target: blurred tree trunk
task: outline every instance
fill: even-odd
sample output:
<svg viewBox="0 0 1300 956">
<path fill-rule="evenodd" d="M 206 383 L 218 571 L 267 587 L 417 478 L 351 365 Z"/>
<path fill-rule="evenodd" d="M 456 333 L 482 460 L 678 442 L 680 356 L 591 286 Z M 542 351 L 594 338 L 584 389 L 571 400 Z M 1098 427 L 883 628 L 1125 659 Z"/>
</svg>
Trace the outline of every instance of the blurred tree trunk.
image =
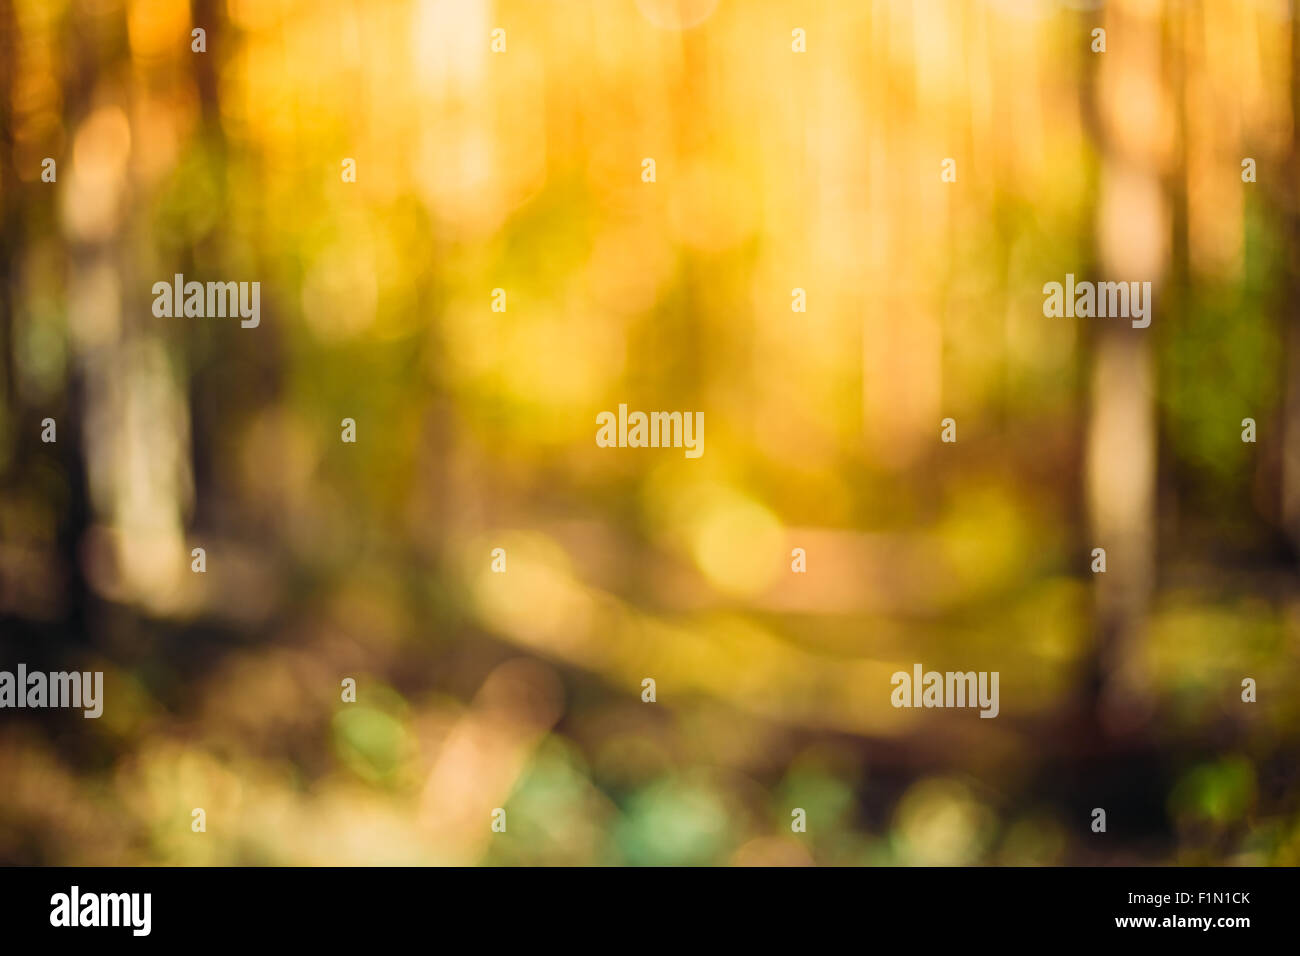
<svg viewBox="0 0 1300 956">
<path fill-rule="evenodd" d="M 1288 174 L 1286 186 L 1275 194 L 1283 205 L 1282 214 L 1285 218 L 1284 241 L 1286 245 L 1287 283 L 1287 304 L 1282 333 L 1284 352 L 1281 425 L 1282 431 L 1281 504 L 1285 530 L 1296 549 L 1300 552 L 1300 200 L 1296 193 L 1296 185 L 1300 180 L 1300 81 L 1300 14 L 1291 17 L 1291 86 L 1290 90 L 1291 146 L 1286 168 Z"/>
<path fill-rule="evenodd" d="M 1151 708 L 1150 684 L 1142 672 L 1141 647 L 1155 583 L 1155 524 L 1157 432 L 1152 338 L 1165 318 L 1159 309 L 1168 269 L 1170 205 L 1161 175 L 1166 152 L 1160 124 L 1173 112 L 1161 73 L 1163 57 L 1160 7 L 1126 0 L 1107 5 L 1100 22 L 1116 51 L 1089 53 L 1092 128 L 1101 162 L 1094 240 L 1095 275 L 1077 277 L 1081 280 L 1151 282 L 1151 328 L 1135 329 L 1124 319 L 1079 319 L 1082 334 L 1090 341 L 1085 486 L 1090 541 L 1087 547 L 1106 549 L 1106 573 L 1095 574 L 1095 637 L 1092 680 L 1101 725 L 1120 734 L 1143 724 Z"/>
<path fill-rule="evenodd" d="M 66 138 L 62 152 L 48 132 L 46 111 L 57 109 L 57 97 L 21 95 L 17 74 L 26 62 L 42 60 L 32 56 L 32 47 L 56 45 L 56 35 L 39 33 L 58 29 L 36 18 L 28 21 L 28 34 L 21 33 L 12 0 L 0 0 L 0 228 L 0 394 L 4 418 L 0 422 L 0 469 L 4 486 L 20 489 L 14 507 L 25 510 L 28 501 L 56 517 L 55 536 L 51 543 L 18 540 L 20 550 L 48 546 L 51 552 L 35 554 L 35 566 L 58 579 L 48 589 L 56 604 L 37 608 L 33 620 L 46 618 L 66 641 L 85 641 L 87 604 L 90 598 L 78 552 L 89 519 L 89 495 L 78 407 L 79 383 L 74 373 L 65 379 L 63 392 L 34 401 L 30 390 L 24 389 L 21 351 L 22 327 L 21 300 L 26 292 L 23 275 L 30 237 L 38 238 L 39 225 L 57 220 L 71 150 Z M 52 183 L 42 182 L 38 156 L 56 159 L 58 179 Z M 48 137 L 19 149 L 20 130 L 42 129 Z M 56 442 L 46 444 L 41 438 L 43 418 L 55 420 Z M 25 557 L 22 574 L 38 573 Z M 27 616 L 22 605 L 15 609 L 20 619 Z"/>
<path fill-rule="evenodd" d="M 12 0 L 0 0 L 0 398 L 7 413 L 11 414 L 17 411 L 14 376 L 13 337 L 13 272 L 22 221 L 19 211 L 19 198 L 17 174 L 14 163 L 13 77 L 19 41 Z M 0 475 L 4 472 L 17 439 L 14 435 L 15 423 L 11 421 L 0 421 L 0 441 L 9 447 L 0 448 Z"/>
<path fill-rule="evenodd" d="M 74 148 L 78 130 L 94 110 L 97 89 L 106 63 L 119 62 L 126 36 L 125 10 L 119 12 L 116 24 L 104 18 L 104 29 L 116 26 L 119 45 L 100 44 L 98 31 L 87 25 L 77 29 L 71 42 L 63 41 L 65 67 L 62 74 L 61 105 L 64 153 L 58 160 L 58 193 L 51 201 L 55 211 L 52 221 L 61 241 L 68 274 L 63 296 L 68 353 L 63 413 L 58 423 L 58 446 L 69 493 L 62 517 L 58 542 L 60 558 L 69 570 L 70 582 L 67 625 L 70 637 L 92 641 L 92 605 L 97 599 L 86 576 L 85 561 L 91 560 L 87 546 L 95 518 L 91 487 L 94 470 L 92 446 L 96 437 L 90 434 L 92 405 L 98 401 L 93 375 L 97 368 L 103 377 L 114 364 L 99 346 L 90 347 L 86 330 L 99 324 L 98 307 L 93 318 L 86 316 L 85 303 L 103 298 L 105 272 L 95 272 L 108 264 L 111 235 L 96 242 L 81 242 L 69 224 L 68 208 L 79 205 L 74 183 L 77 172 Z M 74 6 L 68 13 L 69 19 L 85 15 Z M 120 313 L 120 305 L 115 301 L 102 307 Z"/>
<path fill-rule="evenodd" d="M 220 500 L 216 487 L 216 448 L 212 436 L 218 435 L 221 427 L 220 397 L 222 393 L 221 370 L 204 360 L 202 340 L 196 336 L 188 336 L 186 398 L 191 425 L 190 453 L 193 477 L 193 522 L 197 526 L 209 525 L 210 512 Z M 189 78 L 198 94 L 200 118 L 199 146 L 206 152 L 213 168 L 227 170 L 226 142 L 221 121 L 220 88 L 216 65 L 224 54 L 222 43 L 226 36 L 221 5 L 215 0 L 193 0 L 193 24 L 206 30 L 207 54 L 185 54 Z M 218 221 L 224 221 L 227 207 L 226 177 L 214 177 L 215 201 L 222 207 Z"/>
</svg>

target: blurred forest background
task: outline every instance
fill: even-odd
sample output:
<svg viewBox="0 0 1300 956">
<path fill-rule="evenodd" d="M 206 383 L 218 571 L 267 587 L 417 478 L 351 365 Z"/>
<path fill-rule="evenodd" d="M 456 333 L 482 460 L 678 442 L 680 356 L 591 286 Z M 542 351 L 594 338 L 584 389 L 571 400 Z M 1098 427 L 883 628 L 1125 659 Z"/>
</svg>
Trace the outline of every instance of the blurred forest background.
<svg viewBox="0 0 1300 956">
<path fill-rule="evenodd" d="M 104 670 L 105 713 L 0 711 L 0 862 L 87 864 L 1062 864 L 1300 863 L 1300 153 L 1300 26 L 1284 0 L 797 2 L 793 0 L 227 0 L 0 0 L 0 668 Z M 931 670 L 999 670 L 1001 714 L 891 708 L 889 674 L 919 662 Z M 618 407 L 705 412 L 705 456 L 595 446 L 595 415 Z M 1081 279 L 1154 282 L 1153 325 L 1042 316 L 1044 282 Z M 153 317 L 151 285 L 176 273 L 198 281 L 261 281 L 261 322 Z M 957 420 L 957 444 L 938 441 L 942 418 Z M 1090 572 L 1092 548 L 1107 548 L 1107 573 Z M 342 418 L 357 420 L 357 444 L 340 442 Z M 340 701 L 342 678 L 358 680 L 357 703 Z M 791 833 L 793 807 L 807 810 L 808 833 Z M 490 832 L 494 807 L 508 810 L 507 833 Z M 40 441 L 43 418 L 57 419 L 57 444 Z M 1258 703 L 1241 702 L 1244 677 L 1258 681 Z M 1090 831 L 1093 807 L 1107 810 L 1107 833 Z M 794 547 L 807 550 L 807 574 L 791 573 Z"/>
</svg>

